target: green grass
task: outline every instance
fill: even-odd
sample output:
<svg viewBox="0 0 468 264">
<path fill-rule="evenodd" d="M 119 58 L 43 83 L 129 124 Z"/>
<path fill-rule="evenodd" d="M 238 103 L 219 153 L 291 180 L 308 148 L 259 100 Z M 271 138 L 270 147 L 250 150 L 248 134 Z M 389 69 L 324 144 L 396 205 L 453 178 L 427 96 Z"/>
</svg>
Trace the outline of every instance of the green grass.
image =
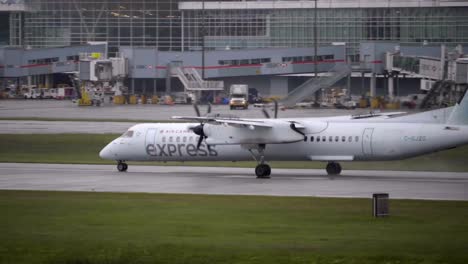
<svg viewBox="0 0 468 264">
<path fill-rule="evenodd" d="M 43 135 L 37 134 L 32 135 L 0 135 L 0 162 L 26 162 L 49 163 L 106 163 L 98 156 L 101 149 L 108 143 L 119 136 L 111 134 L 103 135 L 69 134 L 59 134 L 61 135 L 47 134 Z"/>
<path fill-rule="evenodd" d="M 98 135 L 92 134 L 71 134 L 49 135 L 36 135 L 0 135 L 0 162 L 41 163 L 66 163 L 89 164 L 114 164 L 115 162 L 100 159 L 98 155 L 99 151 L 108 143 L 119 135 L 113 134 Z M 344 169 L 406 170 L 443 171 L 454 171 L 463 172 L 468 171 L 468 164 L 465 159 L 468 155 L 468 145 L 460 148 L 401 161 L 381 162 L 358 162 L 342 163 Z M 177 162 L 161 163 L 153 162 L 151 163 L 130 163 L 134 164 L 172 165 L 177 166 L 183 165 L 192 166 L 218 166 L 241 167 L 254 167 L 256 162 L 184 162 L 186 163 Z M 322 169 L 325 167 L 324 163 L 318 162 L 271 162 L 272 168 L 318 168 Z"/>
<path fill-rule="evenodd" d="M 408 263 L 468 263 L 468 202 L 390 200 L 391 217 L 376 219 L 371 217 L 371 199 L 337 199 L 281 197 L 182 195 L 156 194 L 71 193 L 59 192 L 0 191 L 0 263 L 240 263 L 383 263 L 387 264 Z"/>
</svg>

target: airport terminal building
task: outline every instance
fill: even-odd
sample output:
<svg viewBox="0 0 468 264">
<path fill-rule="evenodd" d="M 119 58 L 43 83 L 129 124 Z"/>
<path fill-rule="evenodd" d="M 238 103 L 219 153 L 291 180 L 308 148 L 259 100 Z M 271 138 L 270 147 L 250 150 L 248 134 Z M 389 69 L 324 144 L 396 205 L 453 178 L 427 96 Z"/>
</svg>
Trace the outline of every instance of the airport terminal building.
<svg viewBox="0 0 468 264">
<path fill-rule="evenodd" d="M 217 65 L 206 65 L 206 67 L 235 66 L 262 63 L 258 61 L 276 55 L 257 57 L 255 50 L 271 51 L 291 49 L 294 56 L 282 56 L 279 62 L 307 63 L 316 58 L 309 52 L 316 46 L 320 47 L 317 55 L 326 56 L 332 54 L 320 54 L 323 47 L 328 48 L 337 43 L 344 45 L 344 54 L 339 50 L 340 60 L 362 61 L 360 54 L 360 42 L 391 42 L 406 45 L 468 45 L 468 2 L 456 0 L 355 0 L 267 1 L 227 1 L 129 0 L 0 0 L 0 45 L 19 46 L 26 48 L 46 48 L 81 45 L 91 42 L 108 42 L 107 52 L 111 57 L 129 50 L 150 49 L 162 54 L 180 54 L 174 56 L 185 56 L 190 53 L 234 51 L 239 60 L 211 59 Z M 293 74 L 311 71 L 312 67 L 298 72 L 287 72 Z M 197 67 L 205 67 L 205 62 L 198 62 Z M 209 78 L 225 77 L 207 74 Z M 142 79 L 159 78 L 148 75 Z M 166 65 L 146 65 L 153 67 L 161 67 Z M 134 62 L 133 66 L 137 67 L 139 62 Z"/>
<path fill-rule="evenodd" d="M 285 48 L 313 47 L 314 43 L 314 29 L 317 28 L 318 45 L 328 45 L 334 42 L 346 42 L 350 51 L 356 51 L 359 43 L 363 41 L 385 41 L 400 42 L 405 44 L 440 43 L 468 44 L 468 2 L 452 0 L 352 0 L 282 1 L 195 1 L 161 0 L 98 0 L 94 1 L 72 0 L 1 0 L 0 5 L 1 34 L 0 43 L 4 44 L 37 47 L 47 47 L 77 45 L 92 41 L 109 42 L 109 52 L 116 53 L 119 46 L 154 47 L 162 51 L 200 50 L 203 45 L 208 49 Z M 317 18 L 315 26 L 315 11 Z"/>
</svg>

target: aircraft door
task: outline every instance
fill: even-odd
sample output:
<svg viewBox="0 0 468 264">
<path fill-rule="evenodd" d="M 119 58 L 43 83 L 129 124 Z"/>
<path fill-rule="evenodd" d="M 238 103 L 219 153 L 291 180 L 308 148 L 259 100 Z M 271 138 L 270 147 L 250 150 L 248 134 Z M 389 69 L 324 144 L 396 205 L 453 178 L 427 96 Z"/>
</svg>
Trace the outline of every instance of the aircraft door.
<svg viewBox="0 0 468 264">
<path fill-rule="evenodd" d="M 155 146 L 156 142 L 157 129 L 155 128 L 149 128 L 146 133 L 145 144 L 145 148 L 149 147 L 147 146 L 150 145 Z"/>
<path fill-rule="evenodd" d="M 372 149 L 372 137 L 374 130 L 374 128 L 366 128 L 363 133 L 363 137 L 362 144 L 363 153 L 365 156 L 369 156 L 373 154 Z"/>
</svg>

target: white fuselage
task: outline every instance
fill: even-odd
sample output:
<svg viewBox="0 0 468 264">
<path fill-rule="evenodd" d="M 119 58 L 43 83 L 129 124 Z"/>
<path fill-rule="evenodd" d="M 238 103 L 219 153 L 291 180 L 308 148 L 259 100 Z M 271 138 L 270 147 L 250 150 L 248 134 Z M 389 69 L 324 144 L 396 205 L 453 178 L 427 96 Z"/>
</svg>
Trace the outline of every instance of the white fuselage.
<svg viewBox="0 0 468 264">
<path fill-rule="evenodd" d="M 323 161 L 349 161 L 358 160 L 363 161 L 394 160 L 407 158 L 451 148 L 468 143 L 468 126 L 449 126 L 442 124 L 404 123 L 381 121 L 370 122 L 355 120 L 344 121 L 309 118 L 300 120 L 306 139 L 294 143 L 274 144 L 265 143 L 266 147 L 264 152 L 265 160 L 304 161 L 310 160 Z M 119 137 L 113 141 L 101 151 L 100 156 L 105 159 L 131 161 L 236 161 L 253 160 L 252 154 L 249 149 L 255 153 L 255 146 L 247 144 L 220 144 L 207 146 L 204 141 L 197 151 L 197 143 L 199 137 L 189 128 L 199 124 L 193 123 L 148 123 L 137 125 L 131 128 L 132 135 Z M 238 136 L 233 130 L 216 127 L 223 138 L 232 138 Z"/>
</svg>

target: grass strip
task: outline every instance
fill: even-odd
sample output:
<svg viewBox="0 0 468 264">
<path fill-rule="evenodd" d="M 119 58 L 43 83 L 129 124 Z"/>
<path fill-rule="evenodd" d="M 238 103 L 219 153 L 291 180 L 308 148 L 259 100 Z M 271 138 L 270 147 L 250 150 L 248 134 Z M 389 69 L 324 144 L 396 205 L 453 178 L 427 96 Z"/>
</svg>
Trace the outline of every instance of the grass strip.
<svg viewBox="0 0 468 264">
<path fill-rule="evenodd" d="M 0 191 L 0 235 L 0 263 L 175 263 L 361 263 L 384 263 L 388 264 L 407 263 L 468 263 L 468 202 L 391 200 L 391 217 L 378 219 L 371 217 L 371 199 L 348 199 L 292 197 L 223 196 L 155 194 L 134 194 L 59 192 Z"/>
<path fill-rule="evenodd" d="M 12 135 L 2 134 L 0 137 L 0 162 L 39 163 L 96 164 L 115 164 L 115 162 L 103 160 L 98 156 L 99 151 L 112 140 L 120 135 L 114 134 L 66 134 L 52 135 L 48 134 L 44 135 L 40 134 L 26 135 Z M 465 146 L 450 150 L 401 161 L 379 162 L 343 162 L 342 164 L 344 169 L 389 170 L 445 171 L 462 172 L 468 171 L 468 164 L 465 159 L 468 155 L 468 146 Z M 160 162 L 140 163 L 129 163 L 136 164 L 186 166 L 212 166 L 235 167 L 255 167 L 256 162 L 173 162 L 164 163 Z M 326 165 L 322 162 L 291 162 L 271 162 L 272 168 L 293 168 L 316 169 L 323 169 Z"/>
</svg>

